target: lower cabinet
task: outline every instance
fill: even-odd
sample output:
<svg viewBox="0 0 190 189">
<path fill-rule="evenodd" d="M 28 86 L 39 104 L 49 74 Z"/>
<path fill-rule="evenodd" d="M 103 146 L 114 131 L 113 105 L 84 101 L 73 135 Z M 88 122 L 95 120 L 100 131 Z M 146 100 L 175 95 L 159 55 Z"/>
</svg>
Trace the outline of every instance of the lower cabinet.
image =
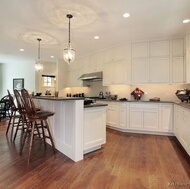
<svg viewBox="0 0 190 189">
<path fill-rule="evenodd" d="M 105 102 L 108 104 L 106 112 L 106 125 L 120 129 L 124 129 L 127 128 L 127 103 L 119 102 Z"/>
<path fill-rule="evenodd" d="M 101 148 L 101 145 L 105 143 L 106 141 L 106 106 L 99 106 L 101 107 L 85 108 L 84 109 L 84 153 L 87 153 L 95 150 Z"/>
<path fill-rule="evenodd" d="M 149 132 L 157 134 L 167 134 L 172 135 L 173 133 L 173 103 L 145 102 L 123 102 L 105 101 L 108 105 L 106 109 L 106 125 L 114 129 L 114 128 L 126 132 L 130 131 L 131 132 Z"/>
<path fill-rule="evenodd" d="M 129 128 L 132 129 L 137 130 L 141 130 L 154 131 L 159 130 L 159 106 L 157 105 L 151 104 L 131 103 L 130 105 L 129 116 L 129 120 L 130 120 L 129 124 Z"/>
<path fill-rule="evenodd" d="M 182 107 L 178 105 L 175 105 L 174 108 L 174 116 L 175 114 L 174 123 L 174 133 L 177 138 L 181 144 L 190 156 L 190 124 L 190 110 Z"/>
</svg>

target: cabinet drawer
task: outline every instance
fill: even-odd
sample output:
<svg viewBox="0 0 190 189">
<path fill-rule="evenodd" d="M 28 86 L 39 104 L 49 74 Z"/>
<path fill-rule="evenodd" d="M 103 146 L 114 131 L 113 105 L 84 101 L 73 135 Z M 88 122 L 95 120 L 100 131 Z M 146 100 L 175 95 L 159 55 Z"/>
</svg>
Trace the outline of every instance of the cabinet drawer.
<svg viewBox="0 0 190 189">
<path fill-rule="evenodd" d="M 124 108 L 127 107 L 127 103 L 119 103 L 120 108 Z"/>
<path fill-rule="evenodd" d="M 130 106 L 130 108 L 158 108 L 159 106 L 160 105 L 154 104 L 143 104 L 131 103 Z"/>
</svg>

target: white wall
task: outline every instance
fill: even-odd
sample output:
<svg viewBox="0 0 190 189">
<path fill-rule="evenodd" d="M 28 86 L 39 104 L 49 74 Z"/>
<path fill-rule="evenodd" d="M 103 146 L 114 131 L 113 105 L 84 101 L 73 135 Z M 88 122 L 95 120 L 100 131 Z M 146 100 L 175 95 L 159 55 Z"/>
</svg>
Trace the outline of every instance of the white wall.
<svg viewBox="0 0 190 189">
<path fill-rule="evenodd" d="M 13 60 L 8 63 L 2 64 L 0 69 L 1 71 L 1 82 L 2 84 L 0 88 L 0 92 L 1 96 L 7 95 L 7 89 L 9 89 L 12 94 L 13 92 L 13 79 L 18 78 L 24 78 L 24 87 L 30 92 L 34 91 L 35 87 L 35 74 L 34 65 L 34 61 L 26 61 L 26 58 L 25 60 L 20 59 L 18 60 Z"/>
</svg>

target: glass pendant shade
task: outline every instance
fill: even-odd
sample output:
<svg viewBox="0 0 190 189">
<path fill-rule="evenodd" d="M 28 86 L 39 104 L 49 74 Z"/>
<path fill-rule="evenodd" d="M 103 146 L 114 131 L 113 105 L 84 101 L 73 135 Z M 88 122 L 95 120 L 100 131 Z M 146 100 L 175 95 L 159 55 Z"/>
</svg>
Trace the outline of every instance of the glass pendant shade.
<svg viewBox="0 0 190 189">
<path fill-rule="evenodd" d="M 36 60 L 35 67 L 36 72 L 42 72 L 44 67 L 43 64 L 43 63 L 40 59 L 40 43 L 41 39 L 38 38 L 37 41 L 38 39 L 38 59 Z"/>
<path fill-rule="evenodd" d="M 65 49 L 64 49 L 63 53 L 63 57 L 66 63 L 67 62 L 69 64 L 73 62 L 75 58 L 75 50 L 71 48 L 71 46 L 69 43 L 69 47 Z"/>
<path fill-rule="evenodd" d="M 37 60 L 35 64 L 35 68 L 36 72 L 42 72 L 43 70 L 43 66 L 44 68 L 43 63 L 41 60 Z"/>
<path fill-rule="evenodd" d="M 67 18 L 69 18 L 69 36 L 68 47 L 63 50 L 63 55 L 64 61 L 68 63 L 68 64 L 72 63 L 75 59 L 75 50 L 71 47 L 70 32 L 70 19 L 74 17 L 70 14 L 66 15 Z"/>
</svg>

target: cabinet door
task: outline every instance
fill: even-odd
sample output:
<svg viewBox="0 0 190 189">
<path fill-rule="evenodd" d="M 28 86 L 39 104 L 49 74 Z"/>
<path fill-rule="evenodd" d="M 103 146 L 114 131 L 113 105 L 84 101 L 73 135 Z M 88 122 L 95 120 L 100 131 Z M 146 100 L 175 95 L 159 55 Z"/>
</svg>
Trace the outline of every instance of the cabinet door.
<svg viewBox="0 0 190 189">
<path fill-rule="evenodd" d="M 105 86 L 109 85 L 114 84 L 113 82 L 113 78 L 115 74 L 114 73 L 114 69 L 113 71 L 114 65 L 113 61 L 112 63 L 108 63 L 104 64 L 103 75 L 103 85 Z"/>
<path fill-rule="evenodd" d="M 114 62 L 113 69 L 113 73 L 114 75 L 112 83 L 120 85 L 118 84 L 125 84 L 125 72 L 126 74 L 124 66 L 124 62 L 123 60 L 119 60 L 121 61 Z"/>
<path fill-rule="evenodd" d="M 169 73 L 170 69 L 169 71 L 169 58 L 151 58 L 150 61 L 150 82 L 153 83 L 168 83 L 170 82 Z"/>
<path fill-rule="evenodd" d="M 98 108 L 85 108 L 84 111 L 84 150 L 89 150 L 87 149 L 92 148 L 102 144 L 105 143 L 106 140 L 105 135 L 106 137 L 105 120 L 105 113 L 106 115 L 105 109 L 96 107 Z"/>
<path fill-rule="evenodd" d="M 174 132 L 175 136 L 179 139 L 177 140 L 180 140 L 179 133 L 179 129 L 180 125 L 184 124 L 183 123 L 183 119 L 182 115 L 178 112 L 178 106 L 175 106 L 174 111 Z"/>
<path fill-rule="evenodd" d="M 144 112 L 144 119 L 143 126 L 144 124 L 144 129 L 149 131 L 158 130 L 159 124 L 159 114 L 158 109 L 154 108 L 156 109 L 145 109 Z"/>
<path fill-rule="evenodd" d="M 182 145 L 185 149 L 187 152 L 189 149 L 189 145 L 188 147 L 189 143 L 189 132 L 187 131 L 190 131 L 189 128 L 190 118 L 186 116 L 183 115 L 183 123 L 184 124 L 180 125 L 179 130 L 179 135 L 180 141 Z"/>
<path fill-rule="evenodd" d="M 184 83 L 184 64 L 183 57 L 173 57 L 172 64 L 172 83 Z"/>
<path fill-rule="evenodd" d="M 168 131 L 172 132 L 173 130 L 173 105 L 171 104 L 162 104 L 161 107 L 161 126 L 160 130 L 163 131 Z"/>
<path fill-rule="evenodd" d="M 120 117 L 119 122 L 119 127 L 122 128 L 127 128 L 127 109 L 125 108 L 120 108 L 119 113 L 119 119 Z"/>
<path fill-rule="evenodd" d="M 166 41 L 158 41 L 150 42 L 150 56 L 169 56 L 170 50 L 169 40 L 164 40 Z"/>
<path fill-rule="evenodd" d="M 138 129 L 136 130 L 141 129 L 143 129 L 143 109 L 130 109 L 129 113 L 130 113 L 129 117 L 130 121 L 128 122 L 130 122 L 129 127 L 132 129 Z"/>
<path fill-rule="evenodd" d="M 142 58 L 149 57 L 149 42 L 144 42 L 142 43 L 133 43 L 132 46 L 132 58 Z"/>
<path fill-rule="evenodd" d="M 183 39 L 176 39 L 172 41 L 172 52 L 173 56 L 183 56 L 184 52 L 184 44 Z"/>
<path fill-rule="evenodd" d="M 138 84 L 149 83 L 149 60 L 147 59 L 136 59 L 132 61 L 132 83 L 134 84 Z"/>
<path fill-rule="evenodd" d="M 106 124 L 110 126 L 117 127 L 118 127 L 119 123 L 118 122 L 119 117 L 119 113 L 118 109 L 119 111 L 118 105 L 114 105 L 110 104 L 107 106 L 106 117 Z"/>
</svg>

